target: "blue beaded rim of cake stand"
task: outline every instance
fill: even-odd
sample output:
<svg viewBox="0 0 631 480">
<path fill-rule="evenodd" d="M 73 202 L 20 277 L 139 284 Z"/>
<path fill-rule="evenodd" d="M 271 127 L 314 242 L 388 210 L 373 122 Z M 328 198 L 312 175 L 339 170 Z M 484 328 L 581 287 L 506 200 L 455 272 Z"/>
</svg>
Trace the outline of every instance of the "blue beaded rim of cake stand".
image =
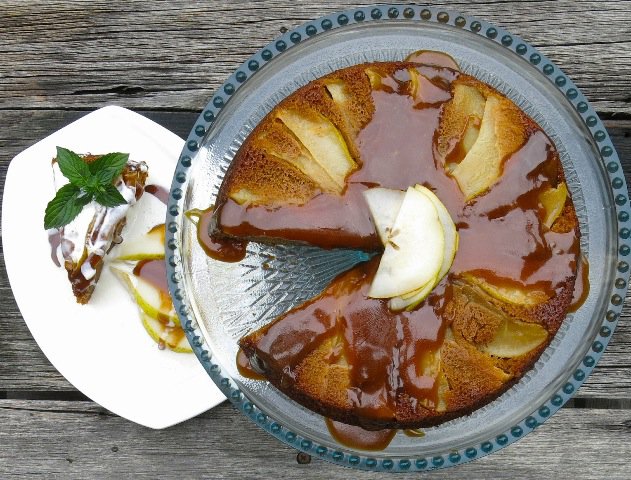
<svg viewBox="0 0 631 480">
<path fill-rule="evenodd" d="M 336 464 L 365 470 L 398 472 L 425 471 L 458 465 L 487 455 L 503 448 L 534 430 L 564 405 L 580 387 L 595 367 L 611 337 L 622 309 L 629 279 L 629 264 L 626 259 L 631 251 L 630 208 L 626 183 L 618 155 L 602 122 L 587 100 L 570 79 L 544 55 L 520 38 L 487 22 L 439 8 L 410 5 L 376 5 L 334 13 L 306 23 L 283 34 L 244 62 L 215 93 L 200 115 L 186 142 L 178 162 L 171 187 L 166 218 L 166 250 L 168 283 L 175 307 L 193 350 L 212 379 L 235 407 L 263 429 L 286 444 L 298 450 Z M 592 341 L 591 349 L 563 386 L 537 409 L 503 433 L 493 438 L 457 451 L 450 451 L 430 457 L 408 458 L 381 458 L 377 455 L 349 453 L 342 447 L 336 449 L 328 448 L 298 434 L 276 421 L 245 397 L 230 378 L 223 375 L 220 367 L 212 359 L 212 355 L 204 345 L 203 337 L 196 322 L 192 318 L 183 293 L 177 219 L 182 213 L 180 207 L 184 194 L 182 188 L 187 181 L 187 173 L 200 146 L 200 141 L 212 126 L 217 116 L 237 90 L 269 61 L 298 44 L 321 33 L 349 25 L 375 21 L 397 22 L 399 20 L 438 23 L 471 32 L 495 42 L 527 61 L 549 79 L 571 104 L 584 122 L 597 146 L 608 174 L 613 193 L 618 225 L 618 254 L 614 286 L 610 296 L 608 308 L 597 335 Z"/>
</svg>

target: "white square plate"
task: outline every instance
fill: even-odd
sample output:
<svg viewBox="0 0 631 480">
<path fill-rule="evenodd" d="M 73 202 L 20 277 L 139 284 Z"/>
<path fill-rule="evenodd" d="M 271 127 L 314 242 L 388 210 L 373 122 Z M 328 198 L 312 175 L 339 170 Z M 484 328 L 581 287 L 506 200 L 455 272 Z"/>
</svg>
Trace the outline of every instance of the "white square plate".
<svg viewBox="0 0 631 480">
<path fill-rule="evenodd" d="M 78 152 L 98 154 L 116 151 L 129 153 L 132 160 L 145 161 L 149 166 L 148 184 L 156 184 L 169 189 L 174 169 L 184 142 L 178 136 L 140 115 L 120 107 L 110 106 L 91 113 L 44 139 L 15 157 L 8 168 L 2 204 L 2 236 L 7 273 L 16 302 L 35 340 L 51 362 L 78 390 L 115 414 L 145 426 L 158 429 L 184 421 L 222 402 L 225 398 L 206 373 L 194 354 L 183 354 L 159 349 L 143 328 L 137 307 L 126 290 L 109 269 L 108 258 L 115 257 L 115 250 L 108 257 L 97 287 L 88 305 L 77 305 L 64 268 L 53 265 L 47 231 L 43 227 L 44 210 L 54 194 L 51 160 L 56 154 L 56 145 Z M 164 222 L 167 207 L 153 196 L 146 193 L 130 211 L 122 238 L 139 237 L 152 226 Z"/>
</svg>

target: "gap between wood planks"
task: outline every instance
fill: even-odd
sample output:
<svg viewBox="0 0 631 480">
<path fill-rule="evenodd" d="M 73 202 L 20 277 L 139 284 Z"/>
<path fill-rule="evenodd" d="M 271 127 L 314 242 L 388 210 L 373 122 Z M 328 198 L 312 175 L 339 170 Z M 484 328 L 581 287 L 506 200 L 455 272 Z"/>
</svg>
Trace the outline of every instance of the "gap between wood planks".
<svg viewBox="0 0 631 480">
<path fill-rule="evenodd" d="M 0 399 L 19 400 L 48 401 L 89 402 L 92 401 L 79 391 L 47 391 L 29 390 L 27 391 L 0 391 Z M 626 409 L 631 410 L 631 398 L 619 399 L 597 398 L 573 398 L 566 403 L 565 408 L 594 409 Z M 6 407 L 0 407 L 1 409 Z"/>
</svg>

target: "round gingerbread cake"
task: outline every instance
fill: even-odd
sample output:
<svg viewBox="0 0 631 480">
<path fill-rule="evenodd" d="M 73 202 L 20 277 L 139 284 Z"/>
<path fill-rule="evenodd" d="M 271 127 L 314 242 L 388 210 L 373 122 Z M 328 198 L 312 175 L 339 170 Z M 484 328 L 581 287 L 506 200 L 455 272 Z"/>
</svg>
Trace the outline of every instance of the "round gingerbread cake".
<svg viewBox="0 0 631 480">
<path fill-rule="evenodd" d="M 461 72 L 451 58 L 432 52 L 418 52 L 402 62 L 369 63 L 346 68 L 310 82 L 283 100 L 258 124 L 238 151 L 222 184 L 211 216 L 207 219 L 206 250 L 214 257 L 237 261 L 246 241 L 274 243 L 300 242 L 327 249 L 338 248 L 357 249 L 372 253 L 372 258 L 337 276 L 321 294 L 240 339 L 242 372 L 265 379 L 296 402 L 331 419 L 370 429 L 428 427 L 464 415 L 495 399 L 530 370 L 555 335 L 576 298 L 575 285 L 581 263 L 578 221 L 555 144 L 531 118 L 497 90 Z"/>
</svg>

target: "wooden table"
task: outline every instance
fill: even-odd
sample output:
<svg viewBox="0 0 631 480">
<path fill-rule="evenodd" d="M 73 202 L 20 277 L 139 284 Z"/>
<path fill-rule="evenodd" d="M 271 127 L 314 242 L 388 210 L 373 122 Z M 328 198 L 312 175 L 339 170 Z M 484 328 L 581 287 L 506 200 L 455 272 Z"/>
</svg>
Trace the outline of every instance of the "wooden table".
<svg viewBox="0 0 631 480">
<path fill-rule="evenodd" d="M 72 2 L 0 1 L 0 170 L 4 179 L 9 162 L 17 153 L 88 112 L 111 103 L 130 108 L 152 119 L 185 138 L 213 91 L 249 56 L 287 28 L 331 12 L 355 6 L 351 2 L 310 0 L 175 2 L 104 1 Z M 297 464 L 296 453 L 256 427 L 226 403 L 194 419 L 162 431 L 152 431 L 116 417 L 80 394 L 50 365 L 33 340 L 15 304 L 3 265 L 0 269 L 0 478 L 299 478 L 377 478 L 380 474 L 355 472 L 314 459 L 307 465 Z M 428 474 L 432 479 L 453 477 L 530 479 L 535 478 L 631 478 L 631 324 L 628 307 L 602 360 L 573 401 L 532 434 L 500 452 L 457 468 Z M 541 49 L 577 83 L 605 122 L 623 162 L 628 182 L 631 178 L 631 1 L 515 1 L 505 0 L 470 2 L 433 2 L 501 25 Z M 28 178 L 23 195 L 28 199 Z M 411 474 L 398 478 L 418 478 Z"/>
</svg>

